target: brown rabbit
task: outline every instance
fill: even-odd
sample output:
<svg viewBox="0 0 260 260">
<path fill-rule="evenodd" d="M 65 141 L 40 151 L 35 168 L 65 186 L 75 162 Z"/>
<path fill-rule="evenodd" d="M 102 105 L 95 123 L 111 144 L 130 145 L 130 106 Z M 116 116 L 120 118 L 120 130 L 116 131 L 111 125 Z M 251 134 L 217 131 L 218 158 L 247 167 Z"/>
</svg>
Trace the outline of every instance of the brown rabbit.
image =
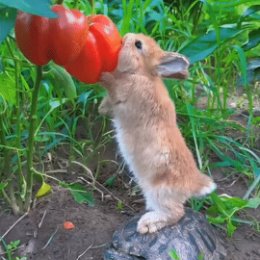
<svg viewBox="0 0 260 260">
<path fill-rule="evenodd" d="M 177 126 L 175 108 L 162 81 L 161 77 L 184 79 L 188 76 L 189 61 L 183 56 L 173 52 L 164 52 L 153 39 L 141 34 L 128 34 L 124 37 L 119 56 L 118 66 L 113 73 L 103 73 L 101 83 L 108 91 L 108 95 L 102 102 L 99 108 L 100 113 L 112 115 L 116 133 L 116 137 L 121 153 L 141 188 L 146 200 L 146 207 L 148 211 L 139 220 L 137 230 L 141 233 L 154 232 L 168 225 L 176 223 L 184 214 L 184 202 L 192 196 L 201 196 L 212 192 L 216 187 L 215 183 L 207 176 L 202 174 L 198 169 L 193 157 L 184 140 Z"/>
</svg>

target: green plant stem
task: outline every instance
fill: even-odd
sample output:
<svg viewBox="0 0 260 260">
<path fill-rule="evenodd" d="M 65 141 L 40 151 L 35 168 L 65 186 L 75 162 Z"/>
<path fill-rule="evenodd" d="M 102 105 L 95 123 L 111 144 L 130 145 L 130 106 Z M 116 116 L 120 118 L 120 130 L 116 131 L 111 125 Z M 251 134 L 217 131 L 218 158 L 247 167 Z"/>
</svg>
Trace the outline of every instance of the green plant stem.
<svg viewBox="0 0 260 260">
<path fill-rule="evenodd" d="M 10 151 L 8 149 L 4 148 L 3 147 L 4 161 L 4 166 L 1 172 L 0 173 L 0 179 L 1 179 L 8 174 L 5 174 L 9 171 L 10 157 Z M 0 113 L 0 136 L 1 144 L 5 146 L 6 144 L 6 140 L 4 130 L 4 122 L 3 113 Z"/>
<path fill-rule="evenodd" d="M 91 7 L 91 13 L 92 15 L 95 14 L 95 0 L 89 0 Z"/>
<path fill-rule="evenodd" d="M 12 48 L 10 44 L 8 39 L 5 41 L 9 52 L 12 58 L 14 58 L 15 57 L 13 53 Z"/>
<path fill-rule="evenodd" d="M 20 147 L 21 143 L 21 115 L 22 111 L 20 99 L 20 95 L 19 80 L 19 67 L 16 61 L 15 64 L 15 76 L 16 98 L 16 146 L 19 147 Z"/>
<path fill-rule="evenodd" d="M 19 81 L 19 70 L 18 72 L 19 67 L 17 61 L 15 61 L 15 72 L 16 92 L 16 146 L 17 148 L 21 148 L 21 121 L 22 107 L 20 94 Z M 21 155 L 17 149 L 17 153 L 18 169 L 17 167 L 18 173 L 19 183 L 20 193 L 22 192 L 23 188 L 24 181 L 24 177 L 21 165 Z"/>
<path fill-rule="evenodd" d="M 22 164 L 19 151 L 18 150 L 16 151 L 17 155 L 17 166 L 19 167 L 17 167 L 19 178 L 19 183 L 21 189 L 22 187 L 22 186 L 24 183 L 24 177 L 22 169 Z"/>
<path fill-rule="evenodd" d="M 16 123 L 16 147 L 19 148 L 21 147 L 21 120 L 22 106 L 20 96 L 19 74 L 20 70 L 19 69 L 19 65 L 17 61 L 15 61 L 15 73 L 16 91 L 16 117 L 15 115 Z M 18 169 L 19 186 L 20 192 L 22 191 L 23 187 L 22 188 L 24 177 L 21 166 L 21 161 L 20 154 L 17 150 Z"/>
<path fill-rule="evenodd" d="M 4 132 L 4 128 L 3 115 L 4 114 L 0 113 L 0 140 L 2 145 L 6 145 L 5 135 Z"/>
<path fill-rule="evenodd" d="M 254 104 L 253 100 L 253 96 L 249 85 L 247 85 L 246 88 L 246 92 L 248 100 L 249 114 L 247 125 L 247 138 L 250 144 L 250 146 L 253 146 L 254 144 L 254 135 L 252 127 L 253 111 Z"/>
<path fill-rule="evenodd" d="M 11 207 L 14 214 L 15 215 L 16 215 L 20 214 L 21 210 L 17 203 L 17 200 L 15 194 L 14 187 L 15 183 L 14 185 L 14 180 L 10 180 L 8 184 L 7 191 L 8 189 L 8 196 L 9 194 L 10 201 L 9 203 Z"/>
<path fill-rule="evenodd" d="M 247 191 L 243 197 L 243 199 L 248 199 L 251 194 L 256 187 L 257 187 L 260 182 L 260 175 L 258 175 Z"/>
<path fill-rule="evenodd" d="M 8 174 L 7 174 L 10 170 L 10 162 L 11 162 L 10 158 L 11 154 L 10 155 L 10 150 L 6 149 L 4 149 L 4 161 L 3 176 L 8 176 Z M 1 134 L 3 137 L 5 139 L 4 128 L 4 120 L 3 118 L 4 112 L 0 115 L 1 119 L 1 128 L 0 132 L 2 132 Z M 11 57 L 14 58 L 14 55 L 10 44 L 8 40 L 8 39 L 5 41 L 9 52 L 10 52 Z M 4 140 L 3 144 L 6 145 L 6 140 Z"/>
<path fill-rule="evenodd" d="M 195 14 L 193 18 L 193 22 L 192 33 L 194 35 L 196 31 L 200 18 L 201 14 L 202 14 L 203 2 L 197 2 L 195 6 L 192 8 L 194 8 L 196 13 Z M 190 16 L 192 16 L 192 13 L 190 13 Z"/>
<path fill-rule="evenodd" d="M 10 206 L 11 207 L 14 214 L 14 215 L 18 215 L 20 213 L 20 209 L 16 202 L 16 199 L 14 193 L 13 187 L 13 183 L 9 183 L 7 188 L 9 192 L 9 193 L 8 195 L 4 189 L 1 191 L 3 196 L 6 201 Z"/>
<path fill-rule="evenodd" d="M 16 58 L 11 45 L 8 38 L 7 38 L 6 43 L 7 47 L 12 59 L 15 63 L 15 79 L 16 99 L 16 103 L 14 111 L 14 121 L 16 125 L 16 147 L 19 149 L 21 146 L 21 117 L 22 109 L 20 99 L 19 76 L 19 62 Z M 5 164 L 4 169 L 4 173 L 9 177 L 7 188 L 9 199 L 5 196 L 8 202 L 12 208 L 14 214 L 19 214 L 22 208 L 21 205 L 21 200 L 18 200 L 15 193 L 14 188 L 14 179 L 13 179 L 9 170 L 11 168 L 10 163 L 10 159 L 11 155 L 10 150 L 7 149 L 5 153 L 5 159 L 4 157 Z M 18 168 L 18 176 L 19 186 L 18 184 L 19 191 L 17 190 L 18 194 L 21 194 L 21 192 L 23 188 L 24 177 L 22 172 L 20 156 L 19 152 L 17 150 Z"/>
<path fill-rule="evenodd" d="M 4 189 L 1 190 L 3 191 L 1 191 L 5 200 L 6 200 L 9 205 L 11 205 L 11 200 L 7 193 L 6 193 Z"/>
<path fill-rule="evenodd" d="M 3 111 L 0 111 L 0 142 L 1 142 L 0 144 L 4 146 L 6 145 L 6 139 L 4 129 L 4 115 L 5 107 L 4 108 L 3 106 Z M 0 167 L 0 181 L 3 178 L 4 174 L 5 165 L 2 169 L 2 167 Z M 3 146 L 2 151 L 4 155 L 4 165 L 6 164 L 6 160 L 5 162 L 6 156 L 6 148 L 4 147 Z M 0 101 L 4 101 L 1 95 L 0 97 Z M 4 107 L 5 105 L 5 103 L 4 102 Z M 1 110 L 1 106 L 0 108 Z"/>
<path fill-rule="evenodd" d="M 7 185 L 8 194 L 3 190 L 2 192 L 4 197 L 9 205 L 10 205 L 12 209 L 14 214 L 19 214 L 20 210 L 16 202 L 16 199 L 12 180 L 9 179 L 8 186 Z M 0 173 L 0 179 L 2 179 L 6 176 L 10 178 L 9 174 L 7 174 L 11 172 L 9 171 L 10 167 L 10 152 L 9 150 L 4 148 L 4 165 L 3 169 Z M 0 134 L 1 144 L 6 145 L 6 141 L 4 132 L 3 113 L 0 113 Z"/>
<path fill-rule="evenodd" d="M 33 162 L 34 146 L 35 128 L 37 116 L 36 115 L 37 110 L 38 96 L 40 88 L 40 85 L 42 77 L 42 68 L 41 66 L 37 66 L 36 78 L 32 96 L 31 110 L 29 118 L 29 133 L 27 149 L 27 174 L 26 178 L 27 186 L 25 198 L 25 209 L 27 212 L 30 208 L 31 201 L 32 197 L 33 177 Z"/>
</svg>

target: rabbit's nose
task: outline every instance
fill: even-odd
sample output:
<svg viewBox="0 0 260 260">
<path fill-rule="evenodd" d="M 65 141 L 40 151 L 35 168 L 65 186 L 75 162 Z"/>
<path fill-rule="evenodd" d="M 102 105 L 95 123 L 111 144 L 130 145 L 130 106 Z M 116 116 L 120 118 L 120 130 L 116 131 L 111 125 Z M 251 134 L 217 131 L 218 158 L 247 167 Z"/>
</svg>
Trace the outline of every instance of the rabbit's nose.
<svg viewBox="0 0 260 260">
<path fill-rule="evenodd" d="M 127 42 L 128 36 L 129 35 L 125 35 L 122 41 L 123 46 L 126 42 Z"/>
<path fill-rule="evenodd" d="M 129 41 L 128 41 L 127 37 L 124 37 L 122 41 L 122 46 L 124 46 L 129 45 Z"/>
<path fill-rule="evenodd" d="M 124 44 L 129 41 L 131 41 L 131 39 L 135 38 L 133 36 L 135 35 L 132 33 L 127 33 L 124 37 L 122 43 Z"/>
</svg>

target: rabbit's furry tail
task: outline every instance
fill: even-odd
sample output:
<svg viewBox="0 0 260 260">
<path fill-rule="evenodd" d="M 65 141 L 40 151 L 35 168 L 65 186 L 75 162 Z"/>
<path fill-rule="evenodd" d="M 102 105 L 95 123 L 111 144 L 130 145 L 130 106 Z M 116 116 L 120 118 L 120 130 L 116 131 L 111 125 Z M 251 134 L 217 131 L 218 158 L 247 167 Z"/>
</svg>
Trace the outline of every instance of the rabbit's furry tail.
<svg viewBox="0 0 260 260">
<path fill-rule="evenodd" d="M 211 178 L 206 175 L 202 174 L 199 174 L 194 183 L 193 196 L 198 197 L 204 196 L 213 192 L 217 187 L 217 186 L 213 181 Z"/>
</svg>

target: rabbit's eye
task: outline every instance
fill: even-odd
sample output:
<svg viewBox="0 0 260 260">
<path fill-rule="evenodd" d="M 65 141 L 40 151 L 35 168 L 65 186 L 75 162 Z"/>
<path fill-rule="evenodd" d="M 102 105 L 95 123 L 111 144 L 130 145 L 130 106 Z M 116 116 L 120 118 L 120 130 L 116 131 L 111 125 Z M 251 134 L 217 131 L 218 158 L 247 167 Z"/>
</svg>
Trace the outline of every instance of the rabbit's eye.
<svg viewBox="0 0 260 260">
<path fill-rule="evenodd" d="M 141 50 L 142 48 L 142 42 L 140 40 L 136 40 L 135 43 L 136 48 Z"/>
</svg>

